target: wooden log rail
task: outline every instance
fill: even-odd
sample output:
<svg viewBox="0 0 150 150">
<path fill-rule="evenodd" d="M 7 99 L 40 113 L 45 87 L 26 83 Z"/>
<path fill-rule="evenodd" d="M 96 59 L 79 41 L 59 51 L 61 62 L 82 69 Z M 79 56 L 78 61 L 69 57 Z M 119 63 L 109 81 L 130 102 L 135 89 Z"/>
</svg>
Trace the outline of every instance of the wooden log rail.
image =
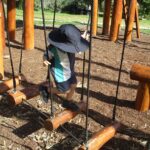
<svg viewBox="0 0 150 150">
<path fill-rule="evenodd" d="M 34 85 L 29 87 L 21 90 L 19 91 L 14 92 L 12 91 L 9 92 L 7 97 L 11 104 L 13 105 L 17 105 L 21 103 L 25 100 L 28 100 L 34 97 L 39 95 L 39 87 L 41 84 L 36 84 Z M 48 82 L 44 82 L 43 84 L 42 82 L 42 85 L 48 85 Z"/>
<path fill-rule="evenodd" d="M 113 123 L 113 124 L 108 126 L 94 134 L 92 137 L 87 143 L 88 150 L 98 150 L 107 142 L 112 138 L 114 137 L 117 131 L 117 130 L 120 126 L 120 124 L 118 123 Z M 77 150 L 86 150 L 86 146 L 84 145 L 82 146 Z"/>
<path fill-rule="evenodd" d="M 139 83 L 136 99 L 135 108 L 139 111 L 144 112 L 150 109 L 150 67 L 141 65 L 139 64 L 134 64 L 131 69 L 130 73 L 130 77 L 131 79 L 139 81 Z"/>
<path fill-rule="evenodd" d="M 66 109 L 60 113 L 55 116 L 55 117 L 51 119 L 47 119 L 45 122 L 45 128 L 48 130 L 52 131 L 56 129 L 61 125 L 62 125 L 67 122 L 74 118 L 78 114 L 82 111 L 84 111 L 86 107 L 86 104 L 82 102 L 80 103 L 78 103 L 77 106 L 78 106 L 80 111 L 74 111 L 67 109 Z"/>
<path fill-rule="evenodd" d="M 4 82 L 0 83 L 0 94 L 2 94 L 13 88 L 13 79 L 8 79 L 10 80 L 5 80 Z M 19 85 L 21 78 L 22 77 L 19 76 L 15 77 L 16 85 Z"/>
</svg>

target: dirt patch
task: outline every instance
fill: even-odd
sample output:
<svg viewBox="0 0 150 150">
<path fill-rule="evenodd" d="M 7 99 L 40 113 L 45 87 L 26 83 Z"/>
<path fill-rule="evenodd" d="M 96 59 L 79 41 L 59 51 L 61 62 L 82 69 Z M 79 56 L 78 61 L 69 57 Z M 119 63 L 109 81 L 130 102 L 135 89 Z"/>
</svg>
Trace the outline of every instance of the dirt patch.
<svg viewBox="0 0 150 150">
<path fill-rule="evenodd" d="M 133 42 L 126 45 L 125 53 L 121 77 L 119 92 L 117 103 L 116 120 L 122 123 L 122 128 L 116 136 L 103 147 L 103 149 L 108 150 L 112 149 L 125 150 L 129 149 L 132 150 L 143 150 L 150 138 L 150 111 L 142 113 L 135 110 L 134 107 L 135 100 L 138 82 L 131 80 L 129 74 L 132 65 L 135 63 L 150 65 L 150 44 L 149 40 L 150 36 L 141 33 L 141 39 L 136 39 L 134 34 Z M 54 132 L 50 132 L 44 129 L 37 121 L 39 115 L 36 110 L 26 103 L 13 107 L 7 103 L 7 98 L 0 101 L 0 149 L 23 150 L 43 150 L 47 149 L 52 150 L 71 150 L 80 145 L 60 128 Z M 116 43 L 110 42 L 107 36 L 100 35 L 93 39 L 93 44 L 91 69 L 90 92 L 89 122 L 88 126 L 89 136 L 111 123 L 112 119 L 115 95 L 116 95 L 116 86 L 117 84 L 119 67 L 123 44 L 122 36 L 120 36 L 120 40 Z M 44 32 L 40 29 L 35 29 L 35 49 L 30 51 L 23 51 L 23 55 L 22 72 L 26 78 L 27 82 L 22 84 L 19 88 L 23 88 L 45 81 L 46 77 L 47 68 L 44 68 L 42 62 L 42 57 L 45 50 L 44 37 Z M 64 126 L 69 130 L 83 143 L 85 136 L 85 114 L 80 114 Z M 18 74 L 20 54 L 21 38 L 22 29 L 18 27 L 16 40 L 20 43 L 11 43 L 13 49 L 12 49 L 15 74 Z M 41 111 L 49 113 L 50 111 L 50 103 L 42 103 L 39 96 L 37 96 L 28 102 Z M 77 54 L 75 69 L 77 74 L 78 82 L 82 81 L 82 62 L 83 54 Z M 6 79 L 7 78 L 11 77 L 10 59 L 4 59 Z M 76 92 L 74 97 L 76 101 L 80 101 L 81 88 L 77 88 Z M 55 102 L 55 108 L 56 112 L 62 110 L 60 103 Z M 8 55 L 8 47 L 5 50 L 5 55 Z M 85 60 L 88 62 L 88 52 Z M 87 76 L 87 63 L 86 65 L 86 78 Z M 84 98 L 86 99 L 86 93 Z"/>
</svg>

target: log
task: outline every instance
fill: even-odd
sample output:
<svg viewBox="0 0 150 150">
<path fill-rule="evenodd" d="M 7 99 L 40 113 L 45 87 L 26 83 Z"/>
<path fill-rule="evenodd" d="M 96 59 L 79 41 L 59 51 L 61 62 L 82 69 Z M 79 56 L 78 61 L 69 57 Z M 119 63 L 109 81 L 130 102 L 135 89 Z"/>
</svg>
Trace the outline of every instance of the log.
<svg viewBox="0 0 150 150">
<path fill-rule="evenodd" d="M 120 125 L 119 123 L 115 123 L 111 125 L 110 125 L 107 127 L 106 127 L 102 130 L 94 134 L 92 137 L 87 143 L 88 150 L 98 150 L 107 142 L 112 138 L 114 137 L 117 131 L 117 130 L 120 126 Z M 84 145 L 82 146 L 77 150 L 86 150 L 86 146 Z"/>
<path fill-rule="evenodd" d="M 130 73 L 130 77 L 131 79 L 143 82 L 150 82 L 150 67 L 138 64 L 134 64 L 131 69 Z"/>
<path fill-rule="evenodd" d="M 25 32 L 24 35 L 24 47 L 26 50 L 30 50 L 34 49 L 34 0 L 25 0 L 25 4 L 24 13 L 25 13 L 24 17 L 25 15 L 24 20 L 24 29 L 25 27 L 24 32 Z"/>
<path fill-rule="evenodd" d="M 4 93 L 13 88 L 13 79 L 8 79 L 10 80 L 5 80 L 4 82 L 0 83 L 0 94 Z M 15 77 L 16 85 L 19 85 L 21 79 L 19 75 L 18 77 Z"/>
<path fill-rule="evenodd" d="M 105 7 L 103 21 L 103 29 L 102 34 L 107 35 L 109 34 L 110 23 L 110 19 L 111 5 L 111 0 L 107 0 L 106 2 L 105 0 Z"/>
<path fill-rule="evenodd" d="M 28 87 L 19 91 L 13 92 L 14 91 L 10 91 L 8 95 L 8 99 L 12 105 L 17 105 L 21 103 L 25 100 L 28 100 L 34 97 L 39 95 L 39 86 L 42 84 L 35 84 L 35 85 Z M 48 82 L 44 82 L 46 83 L 41 83 L 44 85 L 48 85 Z"/>
<path fill-rule="evenodd" d="M 121 0 L 115 0 L 114 3 L 113 13 L 112 18 L 111 26 L 110 35 L 110 40 L 115 42 L 118 38 L 119 32 L 120 27 L 122 19 L 123 4 L 123 1 Z"/>
<path fill-rule="evenodd" d="M 139 112 L 144 112 L 149 110 L 150 102 L 150 83 L 141 83 L 143 82 L 139 83 L 139 85 L 137 93 L 135 106 L 136 110 L 141 111 Z"/>
<path fill-rule="evenodd" d="M 45 122 L 45 128 L 48 130 L 52 131 L 56 129 L 61 125 L 62 125 L 67 122 L 74 118 L 76 115 L 80 113 L 80 112 L 81 111 L 85 110 L 86 104 L 82 102 L 77 104 L 78 106 L 80 111 L 74 111 L 67 109 L 66 109 L 62 112 L 58 114 L 52 119 L 47 119 Z"/>
<path fill-rule="evenodd" d="M 93 11 L 92 15 L 93 13 L 92 22 L 93 22 L 92 29 L 92 36 L 96 36 L 97 35 L 97 31 L 98 19 L 98 0 L 93 0 Z"/>
<path fill-rule="evenodd" d="M 3 16 L 3 12 L 2 1 L 0 0 L 0 77 L 1 75 L 0 79 L 1 81 L 4 77 L 4 70 L 3 55 L 3 47 L 4 43 L 3 45 L 4 41 L 4 35 L 3 37 L 4 28 L 3 30 L 4 25 L 2 24 L 4 24 L 3 20 L 4 22 Z"/>
<path fill-rule="evenodd" d="M 132 38 L 132 33 L 133 27 L 135 16 L 136 7 L 137 3 L 137 0 L 132 0 L 130 4 L 130 8 L 129 9 L 130 13 L 129 16 L 127 29 L 126 40 L 128 42 L 130 42 Z"/>
<path fill-rule="evenodd" d="M 140 31 L 139 18 L 138 10 L 138 6 L 136 6 L 135 15 L 136 28 L 137 38 L 140 38 Z"/>
<path fill-rule="evenodd" d="M 15 39 L 16 24 L 16 0 L 7 0 L 7 6 L 8 10 L 7 8 L 7 13 L 8 23 L 7 21 L 8 25 L 8 32 L 10 41 L 14 41 Z"/>
</svg>

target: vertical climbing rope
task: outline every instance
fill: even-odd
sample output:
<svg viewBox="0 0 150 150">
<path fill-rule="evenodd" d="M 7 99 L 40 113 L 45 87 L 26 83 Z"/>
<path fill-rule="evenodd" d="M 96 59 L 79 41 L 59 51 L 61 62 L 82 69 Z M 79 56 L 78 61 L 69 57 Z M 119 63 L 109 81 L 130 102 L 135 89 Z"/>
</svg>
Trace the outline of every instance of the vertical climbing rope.
<svg viewBox="0 0 150 150">
<path fill-rule="evenodd" d="M 88 69 L 88 73 L 87 88 L 87 93 L 86 108 L 86 116 L 85 129 L 86 127 L 85 135 L 86 133 L 85 137 L 86 145 L 86 149 L 88 150 L 88 145 L 87 144 L 89 135 L 88 130 L 88 123 L 89 109 L 89 100 L 90 92 L 89 91 L 90 87 L 90 83 L 91 71 L 90 73 L 91 69 L 91 61 L 92 47 L 92 28 L 93 22 L 92 21 L 93 17 L 92 19 L 93 15 L 93 0 L 91 0 L 91 17 L 90 32 L 90 39 L 89 50 L 89 54 Z"/>
<path fill-rule="evenodd" d="M 44 9 L 43 0 L 41 0 L 41 4 L 42 14 L 43 22 L 44 32 L 45 44 L 46 50 L 47 58 L 49 61 L 48 48 L 48 47 L 46 35 L 46 29 L 45 20 Z M 55 116 L 54 115 L 53 104 L 53 99 L 51 91 L 51 77 L 49 69 L 50 71 L 50 65 L 48 65 L 48 78 L 47 76 L 49 83 L 50 93 L 51 107 L 51 117 Z"/>
</svg>

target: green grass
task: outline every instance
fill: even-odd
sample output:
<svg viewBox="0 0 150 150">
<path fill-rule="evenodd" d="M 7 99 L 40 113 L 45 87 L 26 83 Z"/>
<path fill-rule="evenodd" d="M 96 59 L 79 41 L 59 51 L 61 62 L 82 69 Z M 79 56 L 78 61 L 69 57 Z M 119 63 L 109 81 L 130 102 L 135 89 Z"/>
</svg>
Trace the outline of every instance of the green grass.
<svg viewBox="0 0 150 150">
<path fill-rule="evenodd" d="M 61 25 L 61 24 L 68 23 L 75 24 L 73 25 L 81 26 L 85 27 L 88 21 L 88 15 L 76 15 L 64 13 L 56 13 L 56 20 L 55 24 L 57 27 Z M 139 23 L 140 21 L 141 32 L 145 33 L 150 34 L 150 20 L 140 20 Z M 46 26 L 52 26 L 53 18 L 53 12 L 51 12 L 46 10 L 45 13 L 45 20 Z M 42 13 L 39 9 L 39 11 L 35 11 L 34 15 L 35 21 L 35 25 L 43 25 L 42 20 Z M 22 20 L 23 12 L 22 10 L 18 10 L 17 8 L 17 18 L 18 20 Z M 102 22 L 103 18 L 99 16 L 98 21 L 99 26 L 102 26 Z M 124 25 L 124 19 L 122 22 L 122 25 Z M 142 29 L 145 28 L 147 29 Z"/>
</svg>

